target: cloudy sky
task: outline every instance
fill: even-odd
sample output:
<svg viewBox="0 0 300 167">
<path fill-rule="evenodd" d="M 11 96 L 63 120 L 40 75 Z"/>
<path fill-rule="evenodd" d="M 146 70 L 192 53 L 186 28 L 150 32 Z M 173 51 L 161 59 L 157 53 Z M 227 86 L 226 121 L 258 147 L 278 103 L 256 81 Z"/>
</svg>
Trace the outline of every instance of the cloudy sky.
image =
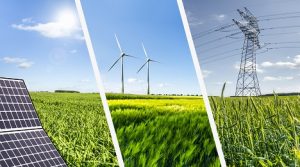
<svg viewBox="0 0 300 167">
<path fill-rule="evenodd" d="M 24 78 L 30 90 L 45 90 L 52 91 L 58 89 L 80 90 L 85 92 L 96 91 L 96 87 L 92 70 L 80 26 L 76 14 L 75 4 L 73 0 L 32 0 L 24 1 L 10 0 L 10 1 L 0 1 L 0 30 L 1 34 L 0 47 L 0 76 L 5 77 Z"/>
<path fill-rule="evenodd" d="M 86 17 L 105 87 L 108 92 L 120 92 L 121 85 L 120 63 L 108 73 L 109 68 L 118 57 L 120 53 L 114 37 L 116 32 L 122 47 L 125 52 L 139 58 L 125 58 L 125 93 L 146 93 L 146 68 L 139 73 L 135 73 L 146 60 L 140 43 L 143 42 L 151 58 L 161 62 L 151 64 L 151 93 L 170 93 L 199 94 L 200 92 L 182 23 L 176 1 L 170 0 L 157 3 L 159 1 L 142 1 L 134 0 L 117 2 L 108 0 L 100 1 L 84 0 L 83 5 Z M 0 76 L 20 78 L 25 79 L 30 90 L 45 90 L 52 91 L 58 89 L 78 90 L 85 92 L 97 91 L 92 70 L 80 25 L 77 18 L 75 5 L 73 0 L 34 0 L 22 1 L 12 0 L 0 2 L 0 30 L 1 34 L 0 47 Z"/>
<path fill-rule="evenodd" d="M 241 18 L 236 10 L 246 7 L 260 20 L 259 25 L 262 30 L 260 36 L 260 41 L 261 45 L 269 43 L 274 43 L 264 46 L 266 47 L 257 53 L 257 71 L 262 93 L 272 93 L 273 90 L 277 92 L 300 92 L 300 88 L 299 84 L 300 80 L 300 25 L 300 12 L 299 8 L 300 2 L 296 0 L 267 0 L 263 1 L 257 0 L 246 1 L 234 0 L 227 1 L 205 0 L 198 1 L 196 0 L 184 0 L 184 4 L 193 36 L 203 73 L 205 74 L 205 81 L 207 89 L 209 95 L 220 95 L 222 84 L 227 80 L 226 95 L 234 95 L 236 82 L 241 54 L 241 50 L 243 43 L 243 34 L 238 34 L 230 38 L 224 37 L 239 31 L 236 25 L 218 32 L 210 33 L 203 33 L 212 28 L 224 25 L 233 24 L 232 19 L 241 20 Z M 266 48 L 274 48 L 266 51 Z M 292 14 L 290 12 L 299 12 Z M 271 27 L 280 27 L 274 29 Z"/>
<path fill-rule="evenodd" d="M 136 0 L 118 1 L 104 0 L 100 1 L 90 0 L 84 0 L 82 3 L 86 19 L 105 86 L 107 92 L 120 92 L 121 88 L 121 74 L 120 61 L 113 70 L 107 72 L 111 65 L 119 58 L 120 54 L 114 35 L 117 34 L 122 48 L 127 54 L 138 57 L 137 59 L 129 57 L 125 57 L 124 69 L 125 77 L 125 92 L 130 93 L 146 93 L 147 88 L 146 69 L 137 74 L 138 69 L 141 67 L 145 60 L 145 56 L 141 44 L 143 42 L 147 51 L 149 56 L 153 59 L 162 63 L 152 63 L 150 71 L 151 93 L 169 93 L 200 94 L 200 89 L 197 80 L 193 64 L 177 4 L 175 0 L 158 1 L 144 1 Z"/>
</svg>

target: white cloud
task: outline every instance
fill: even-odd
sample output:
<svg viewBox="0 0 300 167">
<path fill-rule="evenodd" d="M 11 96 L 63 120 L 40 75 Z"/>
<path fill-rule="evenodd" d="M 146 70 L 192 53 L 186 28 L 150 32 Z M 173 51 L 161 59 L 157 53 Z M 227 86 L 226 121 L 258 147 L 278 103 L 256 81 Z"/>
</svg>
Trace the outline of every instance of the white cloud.
<svg viewBox="0 0 300 167">
<path fill-rule="evenodd" d="M 1 60 L 5 62 L 3 63 L 10 64 L 17 64 L 15 65 L 19 68 L 26 69 L 31 67 L 34 63 L 35 62 L 32 62 L 24 58 L 12 57 L 5 57 Z"/>
<path fill-rule="evenodd" d="M 187 15 L 188 21 L 190 26 L 196 26 L 204 24 L 204 22 L 199 19 L 196 17 L 195 17 L 193 13 L 189 11 L 187 11 Z"/>
<path fill-rule="evenodd" d="M 206 70 L 202 70 L 202 74 L 204 78 L 208 77 L 212 72 L 213 71 Z"/>
<path fill-rule="evenodd" d="M 224 14 L 217 14 L 213 16 L 215 17 L 214 18 L 218 21 L 223 21 L 228 17 Z"/>
<path fill-rule="evenodd" d="M 33 62 L 23 62 L 19 64 L 18 63 L 17 67 L 24 69 L 30 68 L 33 64 Z"/>
<path fill-rule="evenodd" d="M 293 80 L 294 78 L 295 77 L 289 76 L 285 77 L 279 76 L 273 77 L 275 76 L 265 76 L 264 79 L 264 81 L 276 81 L 289 80 Z"/>
<path fill-rule="evenodd" d="M 25 61 L 27 60 L 23 58 L 11 57 L 4 57 L 2 60 L 6 63 L 20 63 Z"/>
<path fill-rule="evenodd" d="M 129 83 L 134 83 L 138 80 L 135 78 L 130 78 L 126 81 Z"/>
<path fill-rule="evenodd" d="M 300 67 L 300 55 L 296 55 L 291 61 L 286 61 L 270 62 L 268 61 L 261 63 L 261 66 L 267 68 L 271 67 L 284 68 L 295 69 Z"/>
<path fill-rule="evenodd" d="M 34 22 L 31 17 L 27 18 L 23 18 L 22 21 L 21 19 L 22 23 L 34 23 Z"/>
<path fill-rule="evenodd" d="M 171 85 L 168 83 L 160 83 L 159 82 L 158 87 L 161 88 L 169 87 Z"/>
<path fill-rule="evenodd" d="M 259 66 L 261 65 L 256 64 L 256 72 L 259 73 L 264 73 L 264 70 Z"/>
<path fill-rule="evenodd" d="M 128 78 L 127 81 L 129 83 L 142 83 L 145 81 L 135 78 Z"/>
<path fill-rule="evenodd" d="M 269 67 L 273 66 L 273 63 L 267 61 L 260 64 L 262 65 L 260 66 L 265 67 Z"/>
<path fill-rule="evenodd" d="M 287 68 L 294 68 L 298 65 L 292 62 L 285 62 L 281 61 L 275 62 L 274 63 L 270 62 L 266 61 L 268 62 L 263 62 L 261 65 L 261 66 L 266 68 L 271 67 Z"/>
<path fill-rule="evenodd" d="M 19 30 L 37 32 L 41 34 L 43 36 L 49 38 L 70 38 L 82 40 L 84 39 L 81 31 L 81 27 L 78 25 L 73 23 L 67 24 L 70 22 L 65 22 L 60 20 L 51 22 L 41 23 L 36 23 L 30 18 L 23 18 L 21 24 L 12 24 L 12 27 Z"/>
</svg>

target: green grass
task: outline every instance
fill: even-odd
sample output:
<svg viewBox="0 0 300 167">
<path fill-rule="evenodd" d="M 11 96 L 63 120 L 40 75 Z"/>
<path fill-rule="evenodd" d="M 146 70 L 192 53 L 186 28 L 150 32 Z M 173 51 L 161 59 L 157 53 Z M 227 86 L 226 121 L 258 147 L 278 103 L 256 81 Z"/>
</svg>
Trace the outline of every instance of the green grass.
<svg viewBox="0 0 300 167">
<path fill-rule="evenodd" d="M 147 96 L 131 95 L 109 94 L 108 97 L 113 119 L 121 149 L 126 166 L 130 167 L 133 166 L 188 166 L 220 166 L 220 164 L 206 113 L 202 99 L 198 97 L 185 97 L 163 96 Z"/>
<path fill-rule="evenodd" d="M 300 97 L 280 97 L 276 96 L 270 97 L 248 97 L 222 98 L 215 97 L 211 98 L 211 104 L 214 114 L 215 121 L 217 125 L 220 139 L 222 144 L 222 148 L 225 155 L 226 162 L 228 166 L 295 166 L 300 166 L 300 148 L 299 144 L 300 126 Z"/>
<path fill-rule="evenodd" d="M 100 98 L 98 94 L 66 93 L 31 93 L 32 98 L 43 126 L 49 136 L 62 156 L 69 166 L 117 166 L 117 160 L 105 116 L 100 102 Z"/>
</svg>

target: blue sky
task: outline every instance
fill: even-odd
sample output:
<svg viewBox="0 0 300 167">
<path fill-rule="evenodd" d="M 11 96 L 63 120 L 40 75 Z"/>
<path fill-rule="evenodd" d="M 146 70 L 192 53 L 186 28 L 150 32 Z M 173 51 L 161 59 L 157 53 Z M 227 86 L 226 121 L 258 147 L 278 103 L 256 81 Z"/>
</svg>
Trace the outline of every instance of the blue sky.
<svg viewBox="0 0 300 167">
<path fill-rule="evenodd" d="M 125 59 L 125 93 L 146 93 L 146 72 L 145 68 L 139 74 L 135 73 L 143 63 L 145 59 L 141 44 L 143 42 L 151 58 L 161 62 L 151 64 L 151 93 L 170 93 L 199 94 L 200 90 L 196 77 L 176 1 L 139 1 L 135 0 L 127 1 L 97 1 L 87 0 L 82 2 L 90 32 L 93 42 L 105 87 L 108 92 L 120 92 L 120 64 L 108 73 L 108 69 L 119 56 L 119 51 L 114 36 L 116 32 L 118 36 L 123 49 L 129 54 L 138 57 L 138 59 L 129 58 Z M 84 92 L 97 91 L 89 59 L 76 13 L 74 1 L 70 0 L 46 0 L 40 1 L 36 0 L 22 1 L 0 1 L 0 29 L 1 33 L 0 48 L 0 75 L 6 77 L 24 78 L 30 90 L 45 90 L 52 91 L 58 89 L 78 90 Z"/>
<path fill-rule="evenodd" d="M 10 1 L 0 1 L 0 30 L 1 34 L 0 47 L 0 76 L 5 77 L 12 77 L 25 79 L 26 83 L 30 90 L 45 90 L 52 91 L 58 89 L 80 90 L 84 92 L 97 91 L 92 70 L 87 51 L 82 35 L 81 28 L 77 19 L 75 4 L 73 0 L 30 0 L 24 1 L 10 0 Z"/>
<path fill-rule="evenodd" d="M 86 19 L 101 72 L 105 87 L 108 92 L 120 92 L 121 88 L 121 69 L 119 64 L 108 73 L 109 68 L 120 55 L 120 52 L 114 37 L 115 32 L 117 34 L 123 50 L 128 54 L 138 57 L 137 59 L 126 57 L 125 62 L 125 92 L 130 93 L 146 93 L 147 86 L 146 77 L 146 68 L 137 74 L 136 72 L 145 61 L 145 56 L 141 44 L 143 42 L 147 50 L 149 57 L 162 63 L 152 63 L 150 71 L 151 93 L 172 93 L 195 94 L 199 94 L 200 91 L 185 34 L 176 0 L 154 1 L 144 1 L 136 0 L 118 1 L 104 0 L 100 1 L 90 0 L 84 0 L 82 3 Z"/>
<path fill-rule="evenodd" d="M 296 28 L 291 28 L 267 30 L 262 30 L 260 38 L 261 44 L 272 42 L 298 42 L 296 43 L 274 44 L 266 47 L 295 47 L 297 48 L 274 49 L 257 55 L 258 76 L 262 93 L 282 92 L 300 92 L 300 88 L 299 84 L 300 80 L 299 70 L 300 64 L 300 39 L 299 41 L 300 33 L 300 12 L 299 8 L 300 2 L 296 0 L 266 0 L 262 1 L 258 0 L 245 1 L 235 0 L 226 1 L 206 0 L 196 1 L 198 0 L 184 0 L 184 4 L 193 36 L 214 27 L 233 23 L 231 19 L 241 20 L 241 18 L 236 10 L 246 7 L 259 19 L 275 18 L 280 16 L 264 16 L 266 15 L 290 12 L 299 12 L 298 14 L 282 15 L 281 16 L 299 16 L 288 19 L 280 19 L 269 21 L 259 21 L 260 28 L 265 28 L 294 25 L 299 26 Z M 233 37 L 238 39 L 227 38 L 206 44 L 206 42 L 225 36 L 238 31 L 237 27 L 232 27 L 228 29 L 231 32 L 218 32 L 210 34 L 194 40 L 203 73 L 205 74 L 205 79 L 208 95 L 220 95 L 222 84 L 227 80 L 226 95 L 233 95 L 235 91 L 235 86 L 238 73 L 237 65 L 239 65 L 241 55 L 239 50 L 234 51 L 222 55 L 222 53 L 236 49 L 242 48 L 243 42 L 243 38 L 242 34 Z"/>
</svg>

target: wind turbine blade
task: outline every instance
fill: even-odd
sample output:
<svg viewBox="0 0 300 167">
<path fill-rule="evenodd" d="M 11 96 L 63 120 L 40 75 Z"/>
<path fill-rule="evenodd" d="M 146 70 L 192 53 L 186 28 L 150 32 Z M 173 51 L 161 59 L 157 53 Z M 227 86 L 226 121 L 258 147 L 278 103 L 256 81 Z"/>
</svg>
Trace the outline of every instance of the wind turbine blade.
<svg viewBox="0 0 300 167">
<path fill-rule="evenodd" d="M 161 63 L 161 62 L 154 60 L 150 59 L 149 61 L 156 62 L 157 63 Z"/>
<path fill-rule="evenodd" d="M 148 62 L 147 60 L 146 63 L 145 62 L 137 72 L 138 74 Z"/>
<path fill-rule="evenodd" d="M 108 71 L 110 71 L 117 63 L 122 57 L 123 56 L 119 57 L 109 69 Z"/>
<path fill-rule="evenodd" d="M 138 58 L 137 57 L 125 54 L 125 56 L 134 58 Z"/>
<path fill-rule="evenodd" d="M 143 42 L 142 45 L 146 58 L 149 58 L 145 48 Z"/>
<path fill-rule="evenodd" d="M 115 33 L 115 37 L 116 41 L 121 53 L 123 53 L 121 46 L 118 39 L 117 35 Z"/>
</svg>

